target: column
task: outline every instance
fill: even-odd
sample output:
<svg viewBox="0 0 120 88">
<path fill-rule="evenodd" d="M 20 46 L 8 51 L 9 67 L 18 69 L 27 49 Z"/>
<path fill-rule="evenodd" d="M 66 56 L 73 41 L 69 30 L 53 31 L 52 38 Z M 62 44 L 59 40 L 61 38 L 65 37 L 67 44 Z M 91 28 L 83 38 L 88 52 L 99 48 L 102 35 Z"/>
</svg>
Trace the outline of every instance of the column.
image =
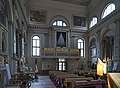
<svg viewBox="0 0 120 88">
<path fill-rule="evenodd" d="M 120 56 L 120 21 L 118 20 L 115 22 L 116 26 L 114 30 L 115 30 L 114 43 L 114 61 L 115 59 L 118 60 Z"/>
<path fill-rule="evenodd" d="M 53 47 L 51 46 L 52 40 L 52 27 L 50 27 L 49 30 L 49 47 Z"/>
<path fill-rule="evenodd" d="M 76 37 L 72 36 L 71 37 L 71 48 L 74 48 L 74 38 Z"/>
</svg>

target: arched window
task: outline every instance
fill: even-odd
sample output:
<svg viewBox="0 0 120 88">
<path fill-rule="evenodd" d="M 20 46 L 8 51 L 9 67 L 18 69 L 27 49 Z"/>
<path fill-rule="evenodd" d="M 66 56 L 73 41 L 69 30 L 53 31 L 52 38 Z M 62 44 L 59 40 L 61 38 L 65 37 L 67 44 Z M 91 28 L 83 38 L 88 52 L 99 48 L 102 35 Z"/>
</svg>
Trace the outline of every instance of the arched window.
<svg viewBox="0 0 120 88">
<path fill-rule="evenodd" d="M 78 49 L 80 49 L 81 58 L 82 57 L 84 57 L 84 40 L 82 39 L 78 39 L 77 43 L 78 41 Z"/>
<path fill-rule="evenodd" d="M 108 15 L 115 10 L 115 4 L 113 3 L 109 4 L 105 7 L 105 8 L 102 13 L 102 18 L 104 18 Z"/>
<path fill-rule="evenodd" d="M 96 24 L 97 24 L 97 17 L 93 17 L 93 18 L 90 24 L 90 28 Z"/>
<path fill-rule="evenodd" d="M 57 20 L 55 21 L 54 21 L 52 25 L 54 26 L 58 26 L 65 27 L 67 26 L 65 22 L 61 20 Z"/>
<path fill-rule="evenodd" d="M 40 56 L 40 37 L 36 35 L 32 37 L 32 56 Z"/>
</svg>

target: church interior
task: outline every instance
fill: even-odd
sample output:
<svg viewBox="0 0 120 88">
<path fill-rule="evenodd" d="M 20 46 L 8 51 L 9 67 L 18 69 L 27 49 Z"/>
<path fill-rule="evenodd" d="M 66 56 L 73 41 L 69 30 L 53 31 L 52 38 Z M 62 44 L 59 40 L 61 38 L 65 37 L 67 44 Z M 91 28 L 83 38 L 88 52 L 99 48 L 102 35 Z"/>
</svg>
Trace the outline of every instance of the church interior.
<svg viewBox="0 0 120 88">
<path fill-rule="evenodd" d="M 120 0 L 0 0 L 0 88 L 120 88 L 120 27 Z"/>
</svg>

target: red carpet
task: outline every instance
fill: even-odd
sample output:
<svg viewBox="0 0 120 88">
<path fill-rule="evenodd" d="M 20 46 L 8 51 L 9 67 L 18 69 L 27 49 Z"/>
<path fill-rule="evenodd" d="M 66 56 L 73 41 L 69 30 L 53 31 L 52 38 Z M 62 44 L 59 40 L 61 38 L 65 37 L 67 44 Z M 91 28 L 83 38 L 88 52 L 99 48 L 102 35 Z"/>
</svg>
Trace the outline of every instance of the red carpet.
<svg viewBox="0 0 120 88">
<path fill-rule="evenodd" d="M 57 81 L 51 78 L 50 79 L 52 82 L 56 87 L 57 88 L 62 88 L 58 83 Z"/>
</svg>

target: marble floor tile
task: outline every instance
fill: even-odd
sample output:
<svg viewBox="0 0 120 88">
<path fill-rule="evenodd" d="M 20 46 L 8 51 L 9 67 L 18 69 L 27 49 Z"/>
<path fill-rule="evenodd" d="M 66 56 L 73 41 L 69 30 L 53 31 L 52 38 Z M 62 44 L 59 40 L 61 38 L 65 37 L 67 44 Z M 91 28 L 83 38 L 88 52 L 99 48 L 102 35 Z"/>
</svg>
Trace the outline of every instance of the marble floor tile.
<svg viewBox="0 0 120 88">
<path fill-rule="evenodd" d="M 36 81 L 32 83 L 30 88 L 56 88 L 49 78 L 48 76 L 39 76 L 39 79 Z"/>
<path fill-rule="evenodd" d="M 29 88 L 56 88 L 49 78 L 49 76 L 39 76 L 37 80 L 36 80 L 31 83 L 31 87 Z M 5 87 L 8 88 L 20 88 L 17 86 L 7 86 L 9 87 Z"/>
</svg>

